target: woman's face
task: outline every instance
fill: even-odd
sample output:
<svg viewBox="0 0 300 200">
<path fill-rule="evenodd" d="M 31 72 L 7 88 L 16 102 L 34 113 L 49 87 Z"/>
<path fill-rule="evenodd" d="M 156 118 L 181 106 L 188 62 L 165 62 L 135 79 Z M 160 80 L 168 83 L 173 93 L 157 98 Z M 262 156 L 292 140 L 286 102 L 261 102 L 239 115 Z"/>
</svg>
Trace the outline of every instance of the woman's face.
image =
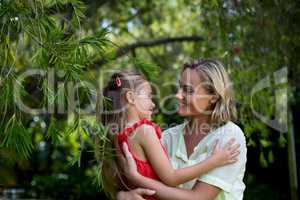
<svg viewBox="0 0 300 200">
<path fill-rule="evenodd" d="M 208 111 L 211 106 L 211 103 L 212 95 L 209 95 L 203 87 L 205 83 L 201 81 L 201 80 L 197 71 L 196 70 L 187 68 L 183 72 L 180 79 L 179 84 L 179 89 L 177 92 L 176 97 L 179 103 L 178 114 L 182 116 L 197 116 L 205 114 L 205 115 L 209 115 L 210 112 Z"/>
</svg>

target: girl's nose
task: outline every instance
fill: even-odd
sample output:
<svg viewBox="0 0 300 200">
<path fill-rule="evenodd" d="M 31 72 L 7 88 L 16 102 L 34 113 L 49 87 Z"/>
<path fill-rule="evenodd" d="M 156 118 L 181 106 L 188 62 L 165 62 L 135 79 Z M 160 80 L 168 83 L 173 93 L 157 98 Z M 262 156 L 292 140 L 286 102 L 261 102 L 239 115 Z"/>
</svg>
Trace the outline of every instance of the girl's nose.
<svg viewBox="0 0 300 200">
<path fill-rule="evenodd" d="M 155 105 L 153 101 L 151 105 L 152 109 L 156 108 L 155 107 Z"/>
</svg>

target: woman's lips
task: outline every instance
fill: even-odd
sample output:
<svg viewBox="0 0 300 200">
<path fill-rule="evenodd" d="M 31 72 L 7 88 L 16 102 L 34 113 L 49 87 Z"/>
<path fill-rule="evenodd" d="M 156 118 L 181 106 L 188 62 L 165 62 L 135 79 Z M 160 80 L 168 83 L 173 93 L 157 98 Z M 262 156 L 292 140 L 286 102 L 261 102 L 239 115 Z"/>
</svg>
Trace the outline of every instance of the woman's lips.
<svg viewBox="0 0 300 200">
<path fill-rule="evenodd" d="M 183 102 L 179 102 L 179 105 L 182 106 L 186 106 L 187 104 Z"/>
</svg>

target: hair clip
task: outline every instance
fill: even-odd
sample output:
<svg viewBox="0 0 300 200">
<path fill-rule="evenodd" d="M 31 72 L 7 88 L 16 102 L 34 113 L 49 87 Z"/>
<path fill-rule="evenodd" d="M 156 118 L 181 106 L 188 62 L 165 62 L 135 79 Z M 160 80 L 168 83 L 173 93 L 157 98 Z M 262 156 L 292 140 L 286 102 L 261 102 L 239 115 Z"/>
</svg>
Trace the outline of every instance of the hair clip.
<svg viewBox="0 0 300 200">
<path fill-rule="evenodd" d="M 121 84 L 121 79 L 118 77 L 117 76 L 115 81 L 117 86 L 117 87 L 121 87 L 122 83 Z"/>
</svg>

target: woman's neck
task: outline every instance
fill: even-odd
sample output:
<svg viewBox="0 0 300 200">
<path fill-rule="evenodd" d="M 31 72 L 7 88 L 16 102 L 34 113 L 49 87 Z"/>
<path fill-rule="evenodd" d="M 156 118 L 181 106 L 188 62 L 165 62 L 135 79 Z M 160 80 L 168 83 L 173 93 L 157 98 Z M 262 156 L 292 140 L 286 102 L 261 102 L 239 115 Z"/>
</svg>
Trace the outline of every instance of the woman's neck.
<svg viewBox="0 0 300 200">
<path fill-rule="evenodd" d="M 210 116 L 202 115 L 200 116 L 198 116 L 192 117 L 188 124 L 188 128 L 190 133 L 192 134 L 194 133 L 201 134 L 205 134 L 209 133 L 211 129 L 210 124 Z"/>
</svg>

